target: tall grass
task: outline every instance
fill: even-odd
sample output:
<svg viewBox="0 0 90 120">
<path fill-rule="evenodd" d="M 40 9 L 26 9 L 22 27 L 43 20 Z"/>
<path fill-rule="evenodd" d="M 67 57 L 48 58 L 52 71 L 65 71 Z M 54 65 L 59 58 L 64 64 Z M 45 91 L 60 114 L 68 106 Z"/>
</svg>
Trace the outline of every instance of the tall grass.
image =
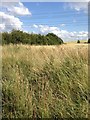
<svg viewBox="0 0 90 120">
<path fill-rule="evenodd" d="M 36 117 L 43 118 L 71 118 L 69 117 L 76 118 L 87 118 L 88 116 L 88 49 L 87 45 L 83 45 L 79 46 L 78 45 L 72 46 L 68 45 L 54 46 L 39 46 L 17 45 L 5 45 L 2 49 L 2 62 L 3 60 L 2 69 L 2 78 L 3 90 L 2 88 L 3 96 L 3 118 L 38 118 Z"/>
</svg>

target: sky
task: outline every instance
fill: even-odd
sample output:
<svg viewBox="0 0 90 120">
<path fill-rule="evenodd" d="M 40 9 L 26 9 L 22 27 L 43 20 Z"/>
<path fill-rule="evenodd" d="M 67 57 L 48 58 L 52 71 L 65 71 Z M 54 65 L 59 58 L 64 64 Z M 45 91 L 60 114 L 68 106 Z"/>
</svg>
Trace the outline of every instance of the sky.
<svg viewBox="0 0 90 120">
<path fill-rule="evenodd" d="M 1 6 L 0 4 L 0 20 L 1 18 L 0 25 L 0 32 L 9 31 L 13 30 L 11 29 L 16 29 L 23 30 L 24 32 L 40 34 L 44 34 L 45 35 L 49 33 L 53 33 L 57 35 L 57 36 L 61 38 L 65 41 L 69 41 L 81 39 L 79 40 L 86 40 L 88 37 L 88 4 L 87 2 L 83 3 L 85 2 L 3 2 Z"/>
</svg>

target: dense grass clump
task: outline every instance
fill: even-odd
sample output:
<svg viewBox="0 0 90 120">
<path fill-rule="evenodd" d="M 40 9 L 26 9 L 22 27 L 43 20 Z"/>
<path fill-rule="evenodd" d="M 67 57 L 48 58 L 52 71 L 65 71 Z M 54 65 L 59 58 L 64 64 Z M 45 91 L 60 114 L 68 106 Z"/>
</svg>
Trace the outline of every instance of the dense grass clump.
<svg viewBox="0 0 90 120">
<path fill-rule="evenodd" d="M 3 46 L 2 55 L 3 60 L 2 73 L 2 80 L 3 88 L 2 90 L 3 94 L 2 99 L 3 97 L 3 118 L 57 118 L 87 118 L 88 116 L 88 62 L 88 53 L 87 55 L 88 50 L 87 45 L 83 45 L 79 46 L 79 45 L 72 46 L 68 45 L 56 46 L 45 46 L 13 45 L 9 45 L 7 46 Z"/>
</svg>

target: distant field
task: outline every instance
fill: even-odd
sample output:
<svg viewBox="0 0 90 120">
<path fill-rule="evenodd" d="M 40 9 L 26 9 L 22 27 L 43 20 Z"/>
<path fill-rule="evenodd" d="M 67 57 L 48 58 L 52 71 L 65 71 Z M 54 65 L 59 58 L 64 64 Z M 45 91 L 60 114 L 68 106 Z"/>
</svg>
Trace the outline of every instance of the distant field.
<svg viewBox="0 0 90 120">
<path fill-rule="evenodd" d="M 75 40 L 67 42 L 69 44 L 74 43 L 78 43 L 76 42 L 78 41 Z M 80 43 L 84 43 L 88 41 L 86 40 L 80 40 Z"/>
<path fill-rule="evenodd" d="M 2 48 L 2 58 L 3 64 L 2 71 L 3 97 L 3 118 L 7 117 L 8 118 L 37 118 L 35 117 L 44 118 L 77 118 L 87 118 L 88 116 L 88 45 L 86 44 L 63 44 L 65 45 L 49 46 L 40 46 L 18 45 L 4 45 Z"/>
</svg>

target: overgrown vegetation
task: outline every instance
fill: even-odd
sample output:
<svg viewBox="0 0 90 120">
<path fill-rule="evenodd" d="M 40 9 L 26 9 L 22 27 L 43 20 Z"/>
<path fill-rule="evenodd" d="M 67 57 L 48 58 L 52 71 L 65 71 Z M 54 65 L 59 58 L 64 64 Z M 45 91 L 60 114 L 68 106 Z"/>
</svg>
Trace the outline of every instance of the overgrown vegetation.
<svg viewBox="0 0 90 120">
<path fill-rule="evenodd" d="M 3 97 L 2 95 L 3 101 L 3 118 L 38 118 L 87 118 L 88 116 L 88 49 L 87 45 L 75 46 L 61 45 L 63 46 L 40 46 L 18 45 L 4 45 L 2 51 L 2 59 L 3 64 L 2 69 L 2 78 L 3 90 L 2 88 Z"/>
<path fill-rule="evenodd" d="M 54 34 L 52 33 L 48 33 L 47 35 L 35 34 L 31 34 L 18 30 L 12 30 L 12 31 L 8 33 L 9 32 L 6 32 L 2 33 L 2 44 L 11 44 L 9 43 L 16 44 L 20 44 L 20 43 L 24 44 L 28 44 L 33 45 L 33 44 L 38 45 L 56 45 L 64 43 L 63 42 L 63 40 Z"/>
</svg>

